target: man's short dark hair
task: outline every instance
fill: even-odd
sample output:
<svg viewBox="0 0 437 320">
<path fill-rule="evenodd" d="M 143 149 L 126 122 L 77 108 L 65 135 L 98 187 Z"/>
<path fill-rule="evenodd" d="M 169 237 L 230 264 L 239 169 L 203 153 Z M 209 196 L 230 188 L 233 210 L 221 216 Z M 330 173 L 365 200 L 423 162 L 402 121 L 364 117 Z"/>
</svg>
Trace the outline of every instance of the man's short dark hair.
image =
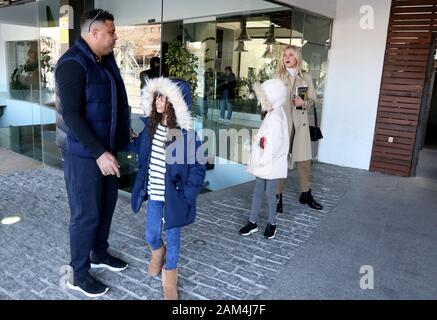
<svg viewBox="0 0 437 320">
<path fill-rule="evenodd" d="M 97 22 L 114 21 L 114 16 L 109 12 L 102 9 L 92 9 L 85 12 L 84 13 L 81 18 L 80 24 L 82 32 L 83 31 L 90 31 L 91 24 Z"/>
<path fill-rule="evenodd" d="M 150 65 L 155 65 L 153 64 L 158 63 L 159 65 L 160 61 L 160 57 L 152 57 L 150 61 Z"/>
</svg>

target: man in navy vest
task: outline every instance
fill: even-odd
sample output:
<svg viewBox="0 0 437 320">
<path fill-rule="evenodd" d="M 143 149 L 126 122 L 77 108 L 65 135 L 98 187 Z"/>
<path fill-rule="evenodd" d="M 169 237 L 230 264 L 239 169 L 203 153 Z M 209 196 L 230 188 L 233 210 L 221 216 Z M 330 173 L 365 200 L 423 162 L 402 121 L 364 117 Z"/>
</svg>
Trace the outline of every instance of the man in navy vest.
<svg viewBox="0 0 437 320">
<path fill-rule="evenodd" d="M 73 277 L 66 283 L 69 289 L 80 291 L 89 297 L 97 297 L 103 295 L 108 291 L 108 287 L 95 279 L 88 272 L 90 268 L 105 268 L 115 272 L 125 270 L 128 266 L 126 262 L 108 254 L 108 239 L 118 194 L 118 178 L 120 178 L 120 166 L 117 160 L 117 152 L 123 149 L 130 141 L 130 114 L 125 87 L 114 58 L 113 50 L 117 39 L 113 15 L 101 9 L 95 9 L 84 13 L 81 19 L 81 35 L 73 46 L 60 59 L 56 68 L 57 110 L 57 143 L 62 151 L 64 162 L 64 172 L 71 214 L 70 231 L 71 266 L 73 270 Z"/>
</svg>

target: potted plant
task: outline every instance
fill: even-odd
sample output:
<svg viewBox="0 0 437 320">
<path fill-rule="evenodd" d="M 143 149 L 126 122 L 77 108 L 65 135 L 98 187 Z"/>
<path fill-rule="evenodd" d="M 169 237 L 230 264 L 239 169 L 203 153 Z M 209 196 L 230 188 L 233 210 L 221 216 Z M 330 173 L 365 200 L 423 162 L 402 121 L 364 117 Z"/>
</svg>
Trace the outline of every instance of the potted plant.
<svg viewBox="0 0 437 320">
<path fill-rule="evenodd" d="M 277 61 L 275 60 L 270 63 L 266 64 L 257 72 L 255 72 L 255 68 L 249 68 L 248 77 L 242 77 L 238 82 L 238 89 L 240 100 L 239 98 L 237 109 L 241 107 L 241 112 L 245 112 L 255 114 L 259 113 L 258 106 L 258 102 L 254 92 L 253 87 L 256 82 L 264 82 L 270 79 L 272 75 L 273 71 L 276 67 Z"/>
<path fill-rule="evenodd" d="M 198 85 L 198 78 L 197 71 L 198 67 L 197 63 L 199 59 L 194 54 L 190 53 L 186 46 L 179 41 L 174 41 L 169 44 L 169 47 L 165 57 L 165 60 L 168 67 L 169 73 L 170 78 L 175 78 L 185 80 L 189 82 L 191 89 L 193 97 L 193 101 L 195 101 L 195 93 L 197 89 Z"/>
<path fill-rule="evenodd" d="M 52 59 L 51 50 L 53 43 L 52 39 L 48 37 L 41 37 L 41 43 L 42 47 L 44 47 L 41 51 L 40 65 L 41 73 L 41 95 L 43 104 L 50 102 L 51 97 L 54 93 L 54 89 L 50 85 L 48 78 L 48 75 L 53 73 L 55 68 L 54 68 Z"/>
</svg>

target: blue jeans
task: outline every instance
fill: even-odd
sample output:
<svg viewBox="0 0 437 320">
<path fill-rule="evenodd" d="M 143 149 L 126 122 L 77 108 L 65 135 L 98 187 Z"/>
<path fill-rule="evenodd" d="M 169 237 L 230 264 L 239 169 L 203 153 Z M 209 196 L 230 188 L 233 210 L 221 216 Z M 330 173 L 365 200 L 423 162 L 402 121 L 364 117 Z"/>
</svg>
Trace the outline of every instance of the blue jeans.
<svg viewBox="0 0 437 320">
<path fill-rule="evenodd" d="M 146 240 L 153 251 L 155 251 L 161 248 L 163 244 L 162 237 L 162 222 L 164 210 L 164 202 L 158 201 L 148 200 L 147 207 L 146 236 Z M 164 268 L 169 271 L 177 268 L 180 252 L 180 228 L 166 229 L 167 250 L 166 251 L 166 260 Z"/>
<path fill-rule="evenodd" d="M 222 98 L 223 97 L 220 102 L 221 113 L 220 114 L 221 119 L 222 119 L 226 118 L 225 117 L 226 108 L 228 111 L 228 115 L 227 119 L 230 120 L 232 119 L 233 107 L 232 101 L 228 99 L 228 92 L 229 91 L 225 90 L 223 92 Z"/>
</svg>

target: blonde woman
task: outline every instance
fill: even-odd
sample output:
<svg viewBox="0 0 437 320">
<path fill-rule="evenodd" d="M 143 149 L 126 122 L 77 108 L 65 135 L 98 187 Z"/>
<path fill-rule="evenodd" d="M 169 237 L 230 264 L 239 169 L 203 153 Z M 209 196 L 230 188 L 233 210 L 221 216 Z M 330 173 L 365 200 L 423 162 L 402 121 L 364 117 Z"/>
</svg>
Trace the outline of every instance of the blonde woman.
<svg viewBox="0 0 437 320">
<path fill-rule="evenodd" d="M 302 61 L 301 48 L 290 45 L 285 48 L 282 53 L 276 74 L 274 78 L 281 79 L 287 88 L 287 101 L 285 109 L 287 118 L 290 137 L 290 150 L 293 163 L 296 164 L 301 192 L 300 202 L 305 205 L 309 205 L 312 209 L 319 210 L 323 210 L 322 206 L 314 200 L 311 190 L 311 167 L 312 153 L 310 133 L 309 129 L 310 125 L 308 114 L 309 109 L 315 107 L 315 102 L 317 99 L 317 95 L 311 75 L 302 69 Z M 277 210 L 279 214 L 283 212 L 282 196 L 285 180 L 281 180 L 278 185 L 277 196 Z M 303 99 L 296 94 L 297 87 L 306 91 L 307 99 Z"/>
</svg>

